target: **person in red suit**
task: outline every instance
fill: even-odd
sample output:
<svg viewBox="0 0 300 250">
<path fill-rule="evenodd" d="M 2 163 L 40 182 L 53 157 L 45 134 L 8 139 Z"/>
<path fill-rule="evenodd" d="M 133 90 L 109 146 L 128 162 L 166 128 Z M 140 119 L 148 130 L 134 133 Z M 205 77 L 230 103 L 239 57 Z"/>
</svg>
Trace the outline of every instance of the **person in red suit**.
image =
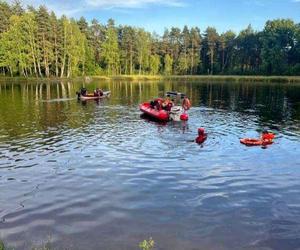
<svg viewBox="0 0 300 250">
<path fill-rule="evenodd" d="M 207 139 L 207 134 L 205 133 L 205 129 L 203 128 L 199 128 L 198 131 L 198 137 L 195 139 L 196 143 L 201 144 Z"/>
<path fill-rule="evenodd" d="M 272 144 L 275 137 L 275 135 L 274 134 L 269 132 L 270 131 L 264 130 L 262 133 L 261 139 L 264 145 L 265 144 Z"/>
<path fill-rule="evenodd" d="M 191 103 L 189 99 L 188 100 L 187 96 L 185 96 L 182 103 L 182 106 L 185 111 L 189 110 L 191 107 Z"/>
</svg>

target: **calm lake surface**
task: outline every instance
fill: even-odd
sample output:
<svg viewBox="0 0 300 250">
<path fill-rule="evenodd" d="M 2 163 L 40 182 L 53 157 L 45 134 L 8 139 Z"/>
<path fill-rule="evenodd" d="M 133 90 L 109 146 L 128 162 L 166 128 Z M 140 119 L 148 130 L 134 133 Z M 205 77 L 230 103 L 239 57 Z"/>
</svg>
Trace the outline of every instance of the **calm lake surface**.
<svg viewBox="0 0 300 250">
<path fill-rule="evenodd" d="M 156 249 L 251 250 L 285 250 L 300 249 L 300 85 L 253 83 L 236 83 L 162 82 L 155 83 L 103 82 L 98 80 L 85 85 L 90 91 L 98 87 L 112 90 L 112 97 L 106 100 L 82 102 L 75 99 L 75 93 L 84 82 L 67 82 L 39 83 L 14 81 L 0 83 L 0 238 L 16 249 L 27 249 L 44 244 L 49 238 L 55 249 L 126 249 L 130 250 L 137 249 L 140 241 L 152 237 L 156 243 Z M 175 90 L 187 93 L 194 107 L 189 111 L 190 119 L 187 123 L 176 123 L 160 124 L 142 117 L 137 104 L 157 96 L 163 96 L 164 91 Z M 265 149 L 258 147 L 250 148 L 240 144 L 239 139 L 243 137 L 257 137 L 264 127 L 276 132 L 276 142 Z M 209 135 L 208 140 L 201 146 L 194 143 L 198 127 L 205 127 Z"/>
</svg>

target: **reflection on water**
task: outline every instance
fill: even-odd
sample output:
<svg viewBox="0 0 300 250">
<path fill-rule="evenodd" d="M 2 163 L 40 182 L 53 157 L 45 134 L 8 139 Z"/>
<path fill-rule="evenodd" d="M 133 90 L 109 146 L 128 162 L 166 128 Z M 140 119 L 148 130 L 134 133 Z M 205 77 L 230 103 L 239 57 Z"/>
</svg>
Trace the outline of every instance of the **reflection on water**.
<svg viewBox="0 0 300 250">
<path fill-rule="evenodd" d="M 255 83 L 244 83 L 153 82 L 141 83 L 96 81 L 84 85 L 91 91 L 97 87 L 112 91 L 111 99 L 83 102 L 77 100 L 75 93 L 83 84 L 82 82 L 54 82 L 32 83 L 14 81 L 0 84 L 0 237 L 17 249 L 31 249 L 32 245 L 38 245 L 49 238 L 58 249 L 136 249 L 139 241 L 152 236 L 160 249 L 297 249 L 300 244 L 300 158 L 300 86 L 294 85 Z M 190 96 L 194 107 L 190 110 L 190 120 L 186 123 L 156 123 L 142 116 L 138 109 L 139 103 L 161 95 L 170 90 L 177 90 Z M 277 135 L 276 143 L 266 149 L 245 147 L 238 142 L 241 137 L 257 137 L 263 128 L 272 129 Z M 199 126 L 205 127 L 209 134 L 208 139 L 201 147 L 193 142 Z"/>
</svg>

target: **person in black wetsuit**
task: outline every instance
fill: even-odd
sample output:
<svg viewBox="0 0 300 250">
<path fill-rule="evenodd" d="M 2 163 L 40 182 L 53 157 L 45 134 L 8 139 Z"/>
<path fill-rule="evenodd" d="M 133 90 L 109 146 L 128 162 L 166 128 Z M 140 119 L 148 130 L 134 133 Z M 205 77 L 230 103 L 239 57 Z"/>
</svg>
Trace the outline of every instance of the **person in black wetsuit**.
<svg viewBox="0 0 300 250">
<path fill-rule="evenodd" d="M 87 94 L 87 89 L 85 88 L 81 88 L 80 93 L 82 96 L 88 95 Z"/>
<path fill-rule="evenodd" d="M 101 89 L 97 88 L 94 92 L 94 96 L 103 96 L 103 91 Z"/>
</svg>

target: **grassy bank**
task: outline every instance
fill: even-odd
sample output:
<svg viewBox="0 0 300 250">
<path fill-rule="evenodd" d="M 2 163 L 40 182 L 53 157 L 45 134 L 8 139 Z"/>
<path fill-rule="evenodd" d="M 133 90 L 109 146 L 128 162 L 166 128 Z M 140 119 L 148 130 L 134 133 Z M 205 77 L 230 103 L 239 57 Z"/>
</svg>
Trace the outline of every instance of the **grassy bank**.
<svg viewBox="0 0 300 250">
<path fill-rule="evenodd" d="M 71 78 L 72 79 L 64 78 L 42 78 L 30 77 L 26 78 L 22 77 L 0 77 L 0 83 L 6 80 L 25 81 L 53 81 L 57 82 L 61 81 L 76 80 L 88 81 L 95 80 L 109 81 L 113 80 L 126 81 L 160 81 L 164 80 L 173 81 L 196 81 L 211 82 L 215 81 L 230 82 L 259 82 L 282 83 L 300 83 L 300 76 L 259 76 L 225 75 L 192 75 L 180 76 L 174 75 L 170 76 L 156 75 L 119 75 L 115 76 L 91 76 Z"/>
<path fill-rule="evenodd" d="M 145 241 L 140 242 L 138 246 L 140 250 L 153 250 L 155 246 L 155 242 L 154 241 L 151 237 L 147 240 L 143 240 Z M 42 246 L 38 247 L 32 247 L 32 250 L 54 250 L 54 248 L 52 248 L 50 240 L 48 240 L 48 242 Z M 1 239 L 0 241 L 0 250 L 14 250 L 14 248 L 7 247 Z"/>
<path fill-rule="evenodd" d="M 242 82 L 271 82 L 294 83 L 300 83 L 300 76 L 246 76 L 224 75 L 218 75 L 214 76 L 208 75 L 204 75 L 182 76 L 164 76 L 156 75 L 158 76 L 144 75 L 122 75 L 118 76 L 112 76 L 108 77 L 104 76 L 94 76 L 91 78 L 106 80 L 116 80 L 139 81 L 144 81 L 167 80 L 172 80 L 195 81 L 211 81 Z"/>
</svg>

